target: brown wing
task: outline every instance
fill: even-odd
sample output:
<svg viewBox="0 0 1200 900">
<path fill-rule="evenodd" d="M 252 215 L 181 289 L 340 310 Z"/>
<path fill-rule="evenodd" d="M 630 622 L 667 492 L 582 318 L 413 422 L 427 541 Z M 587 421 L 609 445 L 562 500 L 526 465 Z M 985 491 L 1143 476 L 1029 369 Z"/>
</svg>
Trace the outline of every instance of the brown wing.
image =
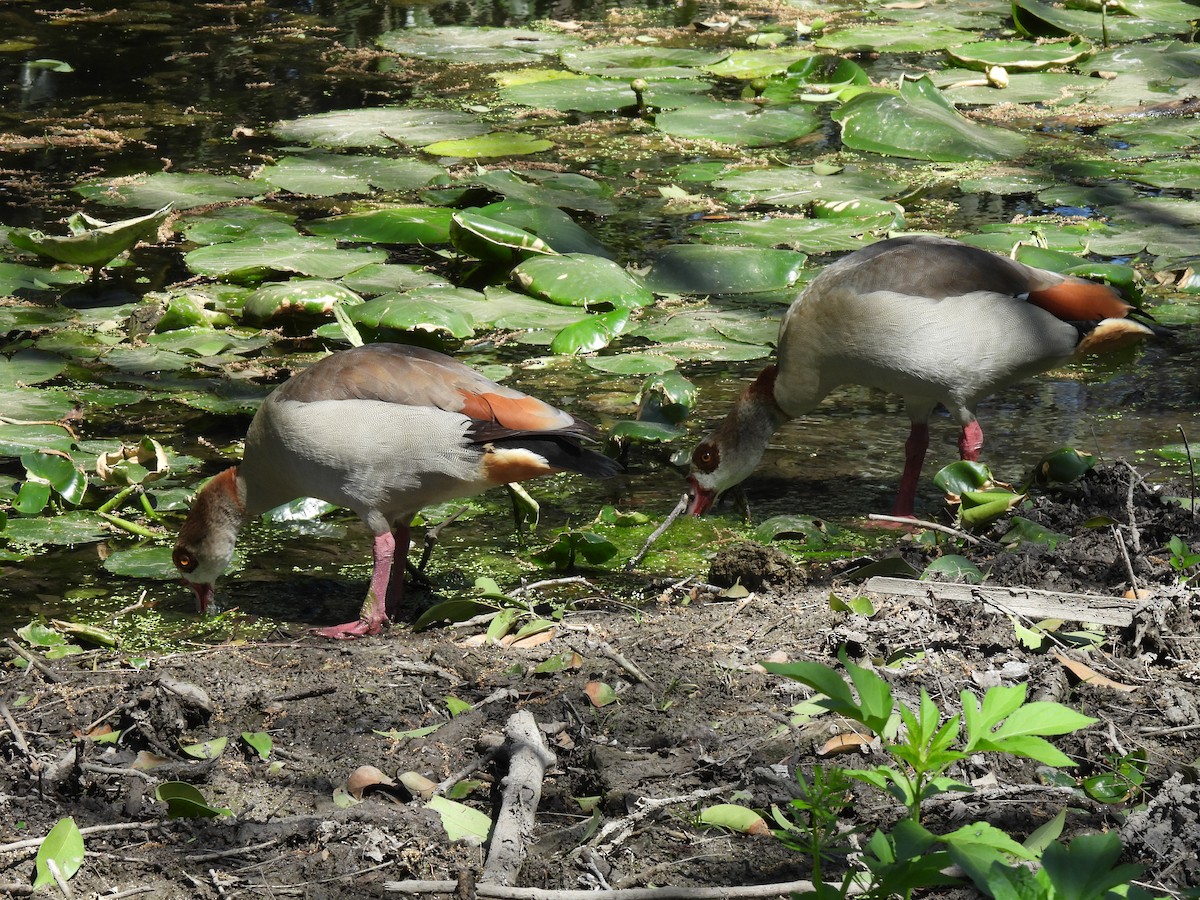
<svg viewBox="0 0 1200 900">
<path fill-rule="evenodd" d="M 591 426 L 577 421 L 569 414 L 526 394 L 495 383 L 474 370 L 441 353 L 414 346 L 381 343 L 362 346 L 326 357 L 292 378 L 272 395 L 272 399 L 311 402 L 327 400 L 375 400 L 413 406 L 428 406 L 461 413 L 482 423 L 494 423 L 504 429 L 516 431 L 538 431 L 555 430 L 590 435 L 595 431 Z"/>
</svg>

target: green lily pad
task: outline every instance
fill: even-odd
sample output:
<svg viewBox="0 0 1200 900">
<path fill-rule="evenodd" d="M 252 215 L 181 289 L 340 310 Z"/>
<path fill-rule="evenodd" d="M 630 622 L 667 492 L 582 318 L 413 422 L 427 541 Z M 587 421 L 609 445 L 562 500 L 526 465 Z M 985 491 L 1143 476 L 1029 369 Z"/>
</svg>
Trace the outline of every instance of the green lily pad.
<svg viewBox="0 0 1200 900">
<path fill-rule="evenodd" d="M 899 53 L 916 53 L 942 50 L 975 40 L 977 36 L 972 32 L 930 22 L 907 22 L 847 27 L 822 34 L 814 39 L 815 45 L 823 49 L 841 52 Z"/>
<path fill-rule="evenodd" d="M 59 262 L 91 267 L 100 266 L 112 260 L 141 241 L 150 241 L 155 238 L 158 229 L 171 210 L 169 205 L 147 215 L 111 223 L 93 218 L 81 212 L 74 213 L 68 220 L 70 236 L 53 236 L 25 229 L 15 229 L 9 232 L 8 240 L 16 247 Z"/>
<path fill-rule="evenodd" d="M 819 54 L 808 56 L 791 65 L 784 77 L 771 79 L 760 97 L 772 103 L 790 103 L 798 99 L 808 102 L 831 102 L 839 100 L 843 90 L 870 84 L 870 78 L 864 69 L 853 61 L 832 54 Z"/>
<path fill-rule="evenodd" d="M 498 93 L 505 102 L 539 108 L 595 113 L 619 110 L 635 106 L 637 99 L 629 79 L 623 79 L 565 73 L 566 77 L 507 86 Z M 711 86 L 708 81 L 676 79 L 672 80 L 654 79 L 648 80 L 642 94 L 643 102 L 647 107 L 660 110 L 676 108 L 689 102 L 697 95 L 709 90 Z"/>
<path fill-rule="evenodd" d="M 299 194 L 318 196 L 334 196 L 346 194 L 368 194 L 374 189 L 393 191 L 411 191 L 424 186 L 445 172 L 442 167 L 414 159 L 397 159 L 356 155 L 313 152 L 300 156 L 287 156 L 259 171 L 259 178 L 277 187 Z"/>
<path fill-rule="evenodd" d="M 197 215 L 182 217 L 176 226 L 188 242 L 201 245 L 230 242 L 246 238 L 256 238 L 262 240 L 286 239 L 298 235 L 293 223 L 294 217 L 286 213 L 257 206 L 235 206 L 215 210 Z"/>
<path fill-rule="evenodd" d="M 0 384 L 0 407 L 6 417 L 13 420 L 36 421 L 55 421 L 63 419 L 72 413 L 76 406 L 75 401 L 64 393 L 38 388 L 26 388 L 6 389 Z"/>
<path fill-rule="evenodd" d="M 460 139 L 434 142 L 423 147 L 424 152 L 434 155 L 470 158 L 485 158 L 526 155 L 542 152 L 554 146 L 554 142 L 528 134 L 505 132 L 491 132 L 480 136 Z"/>
<path fill-rule="evenodd" d="M 56 425 L 38 425 L 0 424 L 0 457 L 18 457 L 32 450 L 51 449 L 66 452 L 73 446 L 73 440 L 70 434 L 64 427 Z"/>
<path fill-rule="evenodd" d="M 728 55 L 728 51 L 708 51 L 692 49 L 630 46 L 626 47 L 605 47 L 563 52 L 560 56 L 562 63 L 570 69 L 584 74 L 623 79 L 697 78 L 706 75 L 702 67 L 714 65 Z"/>
<path fill-rule="evenodd" d="M 564 49 L 578 45 L 577 39 L 548 32 L 517 29 L 462 26 L 446 26 L 434 28 L 406 28 L 384 33 L 376 39 L 380 47 L 406 57 L 447 62 L 463 65 L 499 65 L 527 63 L 541 57 L 556 55 Z"/>
<path fill-rule="evenodd" d="M 68 457 L 42 449 L 21 455 L 21 462 L 30 477 L 46 483 L 65 501 L 72 506 L 78 506 L 85 494 L 88 484 L 87 475 Z"/>
<path fill-rule="evenodd" d="M 243 319 L 251 324 L 261 325 L 280 318 L 299 317 L 303 319 L 324 318 L 331 317 L 334 305 L 352 306 L 363 303 L 363 299 L 352 291 L 338 284 L 318 279 L 294 279 L 284 282 L 271 282 L 257 289 L 248 299 L 243 309 Z"/>
<path fill-rule="evenodd" d="M 64 286 L 87 282 L 88 274 L 77 270 L 53 270 L 9 262 L 0 262 L 0 296 L 19 296 L 57 290 Z M 45 321 L 55 321 L 63 315 L 61 311 L 44 309 L 0 308 L 0 332 L 8 330 L 7 323 L 21 321 L 33 324 L 40 318 Z"/>
<path fill-rule="evenodd" d="M 555 335 L 551 343 L 551 352 L 568 355 L 596 351 L 604 348 L 627 328 L 629 320 L 629 308 L 618 308 L 606 313 L 591 315 L 564 328 Z"/>
<path fill-rule="evenodd" d="M 616 355 L 587 357 L 584 361 L 589 368 L 620 375 L 648 375 L 672 372 L 677 366 L 677 361 L 658 354 L 638 353 L 622 353 Z"/>
<path fill-rule="evenodd" d="M 148 174 L 116 179 L 96 179 L 83 182 L 75 186 L 74 190 L 86 199 L 104 205 L 158 210 L 167 205 L 179 210 L 251 197 L 263 193 L 263 186 L 255 182 L 233 176 L 219 176 L 202 173 L 157 172 Z"/>
<path fill-rule="evenodd" d="M 451 218 L 450 239 L 455 248 L 466 255 L 482 260 L 510 265 L 531 255 L 555 253 L 550 246 L 535 235 L 501 221 L 474 213 L 463 211 L 454 213 Z"/>
<path fill-rule="evenodd" d="M 444 244 L 449 242 L 451 211 L 447 209 L 421 206 L 386 207 L 349 213 L 306 223 L 306 229 L 315 235 L 335 238 L 341 241 L 392 244 Z"/>
<path fill-rule="evenodd" d="M 898 92 L 884 91 L 867 91 L 856 96 L 832 114 L 842 126 L 842 142 L 853 149 L 909 158 L 949 162 L 1007 159 L 1022 155 L 1028 143 L 1022 135 L 995 127 L 981 125 L 964 118 L 948 103 L 930 80 L 924 77 L 916 81 L 903 81 Z"/>
<path fill-rule="evenodd" d="M 981 79 L 977 72 L 960 68 L 947 68 L 929 75 L 947 100 L 957 106 L 984 106 L 1000 104 L 1038 103 L 1050 108 L 1061 108 L 1083 103 L 1108 102 L 1109 84 L 1098 79 L 1078 74 L 1055 72 L 1015 73 L 1009 75 L 1007 85 L 1002 89 L 978 83 Z"/>
<path fill-rule="evenodd" d="M 804 254 L 786 250 L 710 245 L 687 244 L 666 247 L 656 255 L 645 278 L 650 289 L 657 293 L 734 294 L 775 290 L 793 285 L 799 277 L 806 258 Z"/>
<path fill-rule="evenodd" d="M 218 277 L 271 272 L 291 272 L 321 278 L 338 278 L 369 264 L 385 262 L 387 255 L 383 250 L 357 249 L 340 249 L 332 238 L 298 237 L 285 240 L 268 241 L 252 238 L 198 248 L 186 254 L 183 261 L 196 274 Z"/>
<path fill-rule="evenodd" d="M 339 281 L 342 285 L 362 295 L 371 296 L 392 292 L 401 292 L 420 287 L 437 286 L 451 286 L 444 278 L 418 265 L 408 264 L 391 264 L 383 263 L 369 265 L 351 272 Z"/>
<path fill-rule="evenodd" d="M 502 195 L 509 201 L 518 201 L 548 207 L 561 207 L 606 215 L 612 213 L 615 208 L 611 200 L 612 188 L 597 180 L 573 173 L 530 170 L 517 173 L 507 169 L 493 169 L 468 176 L 470 183 L 484 187 Z"/>
<path fill-rule="evenodd" d="M 384 107 L 337 111 L 306 116 L 276 124 L 272 130 L 278 137 L 324 147 L 392 147 L 396 145 L 419 146 L 442 140 L 456 140 L 485 133 L 490 129 L 469 113 L 432 109 Z"/>
<path fill-rule="evenodd" d="M 145 545 L 114 552 L 105 558 L 103 565 L 105 570 L 115 575 L 129 578 L 168 581 L 178 580 L 179 575 L 172 561 L 172 551 L 170 547 Z"/>
<path fill-rule="evenodd" d="M 422 332 L 445 335 L 460 340 L 474 335 L 473 322 L 460 309 L 440 302 L 440 295 L 452 296 L 454 291 L 440 291 L 436 289 L 424 289 L 405 294 L 387 294 L 351 308 L 348 315 L 354 324 L 378 332 Z"/>
<path fill-rule="evenodd" d="M 862 237 L 870 232 L 885 231 L 893 226 L 894 216 L 884 214 L 857 218 L 830 220 L 808 219 L 779 216 L 771 218 L 741 221 L 735 220 L 703 223 L 689 230 L 689 235 L 705 243 L 732 244 L 756 247 L 783 248 L 813 253 L 856 250 L 869 243 Z"/>
<path fill-rule="evenodd" d="M 679 109 L 659 113 L 654 123 L 659 130 L 677 137 L 754 147 L 770 146 L 791 141 L 815 131 L 819 124 L 816 113 L 806 107 L 797 106 L 786 109 L 762 108 L 754 104 L 736 101 L 725 103 L 704 98 Z"/>
<path fill-rule="evenodd" d="M 654 296 L 641 282 L 616 263 L 609 260 L 582 254 L 532 257 L 515 266 L 511 278 L 528 294 L 560 305 L 581 307 L 608 306 L 619 308 L 646 306 L 654 303 Z"/>
<path fill-rule="evenodd" d="M 0 356 L 0 387 L 13 387 L 37 384 L 52 380 L 60 375 L 67 368 L 67 361 L 58 355 L 32 350 L 21 350 L 7 358 Z"/>
<path fill-rule="evenodd" d="M 1105 41 L 1122 43 L 1139 41 L 1160 34 L 1172 33 L 1178 29 L 1179 22 L 1109 14 L 1103 18 L 1098 10 L 1057 7 L 1039 0 L 1012 0 L 1012 20 L 1020 33 L 1035 37 L 1071 35 L 1079 35 L 1095 41 Z"/>
<path fill-rule="evenodd" d="M 767 205 L 781 207 L 807 206 L 817 201 L 852 200 L 865 197 L 882 198 L 903 190 L 904 184 L 881 173 L 874 167 L 846 166 L 827 172 L 819 172 L 812 166 L 789 167 L 769 166 L 732 171 L 714 180 L 714 187 L 730 192 L 730 201 L 740 205 Z"/>
<path fill-rule="evenodd" d="M 798 61 L 814 56 L 813 51 L 794 47 L 748 50 L 736 50 L 720 61 L 704 67 L 710 73 L 722 78 L 735 78 L 746 80 L 764 78 L 786 71 Z"/>
<path fill-rule="evenodd" d="M 557 253 L 581 253 L 608 259 L 614 255 L 588 231 L 579 225 L 567 214 L 555 206 L 548 206 L 520 201 L 506 200 L 477 209 L 466 210 L 521 229 L 538 237 Z"/>
<path fill-rule="evenodd" d="M 1054 41 L 1037 43 L 1019 40 L 998 40 L 973 42 L 946 49 L 947 56 L 965 68 L 982 71 L 991 66 L 1000 66 L 1010 73 L 1039 71 L 1053 67 L 1069 66 L 1088 58 L 1094 51 L 1092 44 L 1079 38 L 1068 41 Z"/>
<path fill-rule="evenodd" d="M 70 545 L 92 543 L 112 537 L 112 532 L 101 517 L 93 512 L 81 511 L 72 511 L 49 517 L 10 517 L 3 534 L 11 542 L 22 544 Z"/>
</svg>

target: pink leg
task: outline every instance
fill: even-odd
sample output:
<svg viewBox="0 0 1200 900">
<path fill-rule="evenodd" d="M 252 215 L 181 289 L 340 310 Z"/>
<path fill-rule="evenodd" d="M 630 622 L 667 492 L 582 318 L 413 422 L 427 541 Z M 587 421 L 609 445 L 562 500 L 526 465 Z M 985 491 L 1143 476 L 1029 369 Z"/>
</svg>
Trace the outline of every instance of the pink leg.
<svg viewBox="0 0 1200 900">
<path fill-rule="evenodd" d="M 978 461 L 983 443 L 983 432 L 977 420 L 973 420 L 962 427 L 959 442 L 960 459 L 968 461 Z"/>
<path fill-rule="evenodd" d="M 920 475 L 929 442 L 929 429 L 927 423 L 913 421 L 908 440 L 905 444 L 905 465 L 897 497 L 891 514 L 900 517 L 913 517 L 916 494 Z"/>
<path fill-rule="evenodd" d="M 367 597 L 360 611 L 360 619 L 341 625 L 312 630 L 315 635 L 336 639 L 353 639 L 363 636 L 380 634 L 388 620 L 388 613 L 398 607 L 403 591 L 403 579 L 409 544 L 409 529 L 407 523 L 398 527 L 395 532 L 386 532 L 375 536 L 373 543 L 373 555 L 374 567 Z M 398 568 L 394 563 L 398 540 L 402 549 Z"/>
</svg>

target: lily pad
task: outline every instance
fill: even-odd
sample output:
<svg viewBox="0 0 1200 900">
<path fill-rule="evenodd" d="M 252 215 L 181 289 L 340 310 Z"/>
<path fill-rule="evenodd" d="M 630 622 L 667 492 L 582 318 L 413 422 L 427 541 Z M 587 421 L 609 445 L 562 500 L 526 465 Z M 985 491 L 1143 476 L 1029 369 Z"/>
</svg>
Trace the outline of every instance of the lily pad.
<svg viewBox="0 0 1200 900">
<path fill-rule="evenodd" d="M 385 262 L 387 255 L 383 250 L 357 249 L 339 249 L 334 239 L 300 236 L 286 240 L 268 241 L 252 238 L 199 248 L 186 254 L 184 260 L 189 269 L 197 274 L 217 277 L 237 275 L 253 277 L 255 273 L 290 272 L 321 278 L 338 278 L 369 264 Z"/>
<path fill-rule="evenodd" d="M 713 100 L 700 100 L 685 107 L 659 114 L 654 122 L 659 130 L 677 137 L 754 147 L 772 146 L 794 140 L 815 131 L 819 123 L 815 112 L 805 107 L 794 107 L 786 109 L 762 108 L 754 104 L 737 101 L 724 103 Z"/>
<path fill-rule="evenodd" d="M 557 253 L 582 253 L 608 259 L 613 257 L 612 252 L 558 207 L 518 201 L 507 200 L 474 210 L 467 210 L 521 229 L 537 236 Z"/>
<path fill-rule="evenodd" d="M 947 55 L 965 68 L 982 71 L 992 66 L 1001 66 L 1010 73 L 1039 71 L 1053 67 L 1069 66 L 1087 58 L 1094 52 L 1094 48 L 1088 41 L 1073 39 L 1069 41 L 1051 41 L 1038 43 L 1016 40 L 998 40 L 973 42 L 947 49 Z"/>
<path fill-rule="evenodd" d="M 972 41 L 977 37 L 974 33 L 947 26 L 926 22 L 909 22 L 847 27 L 819 35 L 814 41 L 815 45 L 823 49 L 845 52 L 850 51 L 876 53 L 915 53 L 937 51 Z"/>
<path fill-rule="evenodd" d="M 555 253 L 550 246 L 535 235 L 501 221 L 474 213 L 465 211 L 452 214 L 450 233 L 451 244 L 461 252 L 477 259 L 510 265 L 531 255 Z"/>
<path fill-rule="evenodd" d="M 689 230 L 689 235 L 703 242 L 719 244 L 734 244 L 756 247 L 784 248 L 813 253 L 856 250 L 870 243 L 862 237 L 872 231 L 889 229 L 895 224 L 895 216 L 885 214 L 848 219 L 826 220 L 784 217 L 704 223 Z"/>
<path fill-rule="evenodd" d="M 17 296 L 42 293 L 59 289 L 63 286 L 84 283 L 88 277 L 86 273 L 71 269 L 55 270 L 9 262 L 0 262 L 0 296 Z M 61 317 L 61 312 L 56 310 L 0 308 L 0 332 L 6 331 L 8 322 L 17 322 L 20 317 L 24 317 L 22 321 L 33 324 L 39 317 L 48 322 Z"/>
<path fill-rule="evenodd" d="M 16 229 L 9 232 L 8 240 L 16 247 L 59 262 L 92 267 L 98 267 L 112 260 L 141 241 L 149 241 L 155 237 L 159 227 L 170 212 L 169 205 L 145 216 L 108 223 L 77 211 L 68 220 L 69 236 L 54 236 L 35 231 Z"/>
<path fill-rule="evenodd" d="M 833 113 L 833 118 L 841 124 L 843 144 L 853 149 L 924 160 L 951 162 L 1007 159 L 1021 155 L 1027 148 L 1027 140 L 1018 133 L 976 123 L 961 116 L 926 76 L 916 81 L 903 81 L 898 92 L 884 91 L 869 91 L 859 94 Z"/>
<path fill-rule="evenodd" d="M 449 242 L 451 211 L 443 208 L 420 206 L 396 206 L 360 211 L 306 223 L 306 229 L 315 235 L 335 238 L 341 241 L 406 245 L 411 244 L 444 244 Z"/>
<path fill-rule="evenodd" d="M 321 153 L 311 153 L 301 156 L 287 156 L 261 170 L 258 177 L 274 186 L 294 193 L 318 196 L 358 195 L 370 193 L 374 189 L 394 191 L 410 191 L 424 186 L 444 172 L 442 167 L 414 159 L 393 159 L 378 157 Z"/>
<path fill-rule="evenodd" d="M 512 278 L 527 293 L 559 305 L 583 307 L 606 306 L 621 308 L 645 306 L 654 302 L 653 294 L 638 280 L 615 262 L 582 254 L 531 257 L 513 268 Z"/>
<path fill-rule="evenodd" d="M 565 48 L 576 46 L 579 42 L 571 37 L 548 32 L 519 29 L 459 26 L 446 26 L 434 28 L 405 28 L 384 33 L 377 38 L 377 42 L 382 48 L 406 57 L 447 62 L 465 65 L 498 65 L 527 63 L 541 57 L 555 55 Z"/>
<path fill-rule="evenodd" d="M 0 356 L 0 387 L 13 387 L 37 384 L 51 380 L 59 376 L 67 368 L 67 361 L 58 355 L 32 350 L 21 350 L 8 357 Z"/>
<path fill-rule="evenodd" d="M 798 61 L 814 56 L 811 50 L 793 47 L 756 50 L 736 50 L 719 62 L 703 67 L 710 73 L 722 78 L 735 78 L 746 80 L 765 78 L 786 71 Z"/>
<path fill-rule="evenodd" d="M 243 311 L 243 319 L 249 323 L 260 325 L 282 318 L 294 318 L 309 319 L 330 317 L 335 305 L 352 306 L 363 303 L 363 299 L 352 291 L 340 285 L 320 279 L 293 279 L 285 282 L 272 282 L 257 289 L 246 302 Z"/>
<path fill-rule="evenodd" d="M 591 315 L 564 328 L 555 335 L 551 343 L 551 351 L 557 354 L 574 354 L 597 351 L 605 347 L 627 328 L 629 320 L 629 308 L 618 308 L 606 313 Z"/>
<path fill-rule="evenodd" d="M 687 244 L 666 247 L 656 255 L 645 278 L 648 286 L 656 293 L 734 294 L 776 290 L 794 284 L 799 277 L 806 258 L 804 254 L 786 250 L 725 246 Z"/>
<path fill-rule="evenodd" d="M 172 561 L 170 547 L 145 545 L 114 552 L 105 558 L 103 566 L 106 571 L 119 576 L 130 578 L 169 581 L 177 580 L 179 575 Z"/>
<path fill-rule="evenodd" d="M 12 424 L 0 424 L 0 457 L 18 457 L 32 450 L 51 449 L 66 452 L 73 446 L 73 440 L 69 432 L 62 426 L 39 424 L 32 425 Z"/>
<path fill-rule="evenodd" d="M 159 209 L 168 205 L 178 210 L 252 197 L 263 193 L 263 185 L 237 176 L 219 176 L 202 173 L 158 172 L 115 179 L 99 179 L 82 182 L 73 189 L 84 198 L 103 205 L 147 209 Z"/>
<path fill-rule="evenodd" d="M 1012 0 L 1012 20 L 1020 33 L 1035 37 L 1067 35 L 1079 35 L 1095 41 L 1128 42 L 1143 40 L 1158 34 L 1172 33 L 1178 29 L 1178 21 L 1157 20 L 1111 13 L 1103 17 L 1098 9 L 1061 8 L 1038 0 Z"/>
<path fill-rule="evenodd" d="M 229 242 L 252 237 L 262 240 L 275 240 L 298 236 L 293 223 L 294 217 L 286 213 L 257 206 L 235 206 L 181 218 L 177 227 L 186 239 L 195 244 L 203 245 Z"/>
<path fill-rule="evenodd" d="M 511 85 L 502 89 L 499 94 L 505 102 L 540 108 L 595 113 L 619 110 L 634 106 L 638 100 L 629 79 L 607 78 L 566 73 L 568 77 Z M 687 103 L 698 94 L 704 93 L 712 87 L 708 81 L 675 79 L 671 80 L 648 80 L 642 94 L 643 103 L 650 108 L 662 110 L 676 108 Z"/>
<path fill-rule="evenodd" d="M 585 74 L 624 79 L 685 78 L 703 77 L 705 73 L 701 67 L 714 65 L 728 55 L 728 51 L 708 51 L 693 49 L 628 46 L 624 47 L 605 47 L 563 52 L 560 56 L 562 63 L 570 69 Z"/>
<path fill-rule="evenodd" d="M 553 142 L 530 134 L 503 132 L 491 132 L 480 136 L 434 142 L 423 147 L 424 152 L 434 155 L 470 158 L 484 158 L 526 155 L 542 152 L 554 146 Z"/>
<path fill-rule="evenodd" d="M 10 517 L 4 535 L 9 541 L 22 544 L 70 545 L 92 543 L 111 537 L 112 532 L 95 512 L 71 511 L 50 517 Z"/>
<path fill-rule="evenodd" d="M 278 137 L 324 147 L 369 147 L 420 146 L 438 141 L 462 139 L 485 133 L 490 129 L 471 114 L 453 111 L 415 108 L 377 107 L 315 114 L 277 123 L 272 130 Z"/>
<path fill-rule="evenodd" d="M 422 332 L 447 335 L 455 339 L 464 339 L 474 335 L 473 322 L 459 309 L 441 302 L 442 296 L 452 296 L 454 291 L 440 291 L 436 289 L 424 289 L 405 294 L 387 294 L 349 309 L 350 320 L 359 326 L 366 327 L 376 332 Z"/>
<path fill-rule="evenodd" d="M 509 201 L 521 201 L 542 206 L 559 207 L 591 212 L 600 215 L 609 215 L 615 208 L 611 200 L 612 188 L 602 182 L 576 173 L 529 170 L 518 173 L 508 169 L 493 169 L 478 172 L 468 178 L 470 183 L 482 186 L 502 195 Z"/>
</svg>

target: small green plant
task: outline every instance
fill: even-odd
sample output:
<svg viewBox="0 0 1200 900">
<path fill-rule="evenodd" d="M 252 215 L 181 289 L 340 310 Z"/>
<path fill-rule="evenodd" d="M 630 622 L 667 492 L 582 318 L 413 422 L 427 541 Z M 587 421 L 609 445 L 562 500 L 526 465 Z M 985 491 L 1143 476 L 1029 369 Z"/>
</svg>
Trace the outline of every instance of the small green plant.
<svg viewBox="0 0 1200 900">
<path fill-rule="evenodd" d="M 1194 553 L 1179 536 L 1173 536 L 1167 544 L 1167 549 L 1170 553 L 1169 564 L 1176 573 L 1180 585 L 1185 585 L 1198 574 L 1184 575 L 1185 571 L 1200 565 L 1200 553 Z"/>
<path fill-rule="evenodd" d="M 814 884 L 821 883 L 824 864 L 832 859 L 834 854 L 846 848 L 846 841 L 838 820 L 853 798 L 850 791 L 851 781 L 847 772 L 839 767 L 832 767 L 827 771 L 821 767 L 814 767 L 810 781 L 800 772 L 795 773 L 801 795 L 790 802 L 790 815 L 777 809 L 773 810 L 777 828 L 773 832 L 776 837 L 789 847 L 808 856 L 812 862 Z"/>
</svg>

